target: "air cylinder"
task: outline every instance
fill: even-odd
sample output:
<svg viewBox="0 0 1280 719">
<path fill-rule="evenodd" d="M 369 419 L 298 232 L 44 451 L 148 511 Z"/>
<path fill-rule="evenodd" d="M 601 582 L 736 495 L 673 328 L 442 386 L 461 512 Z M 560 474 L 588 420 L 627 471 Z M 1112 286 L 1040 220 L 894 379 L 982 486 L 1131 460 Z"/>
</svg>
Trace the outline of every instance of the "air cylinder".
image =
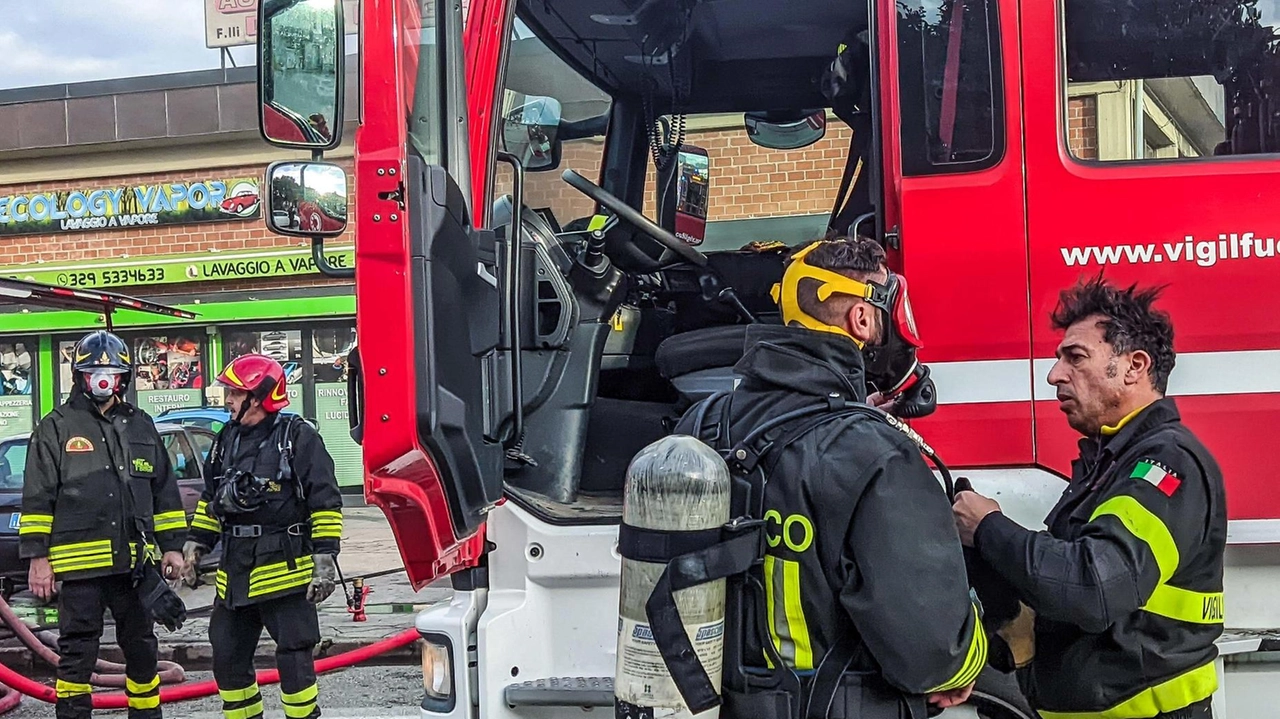
<svg viewBox="0 0 1280 719">
<path fill-rule="evenodd" d="M 697 438 L 674 434 L 648 445 L 633 458 L 625 481 L 623 523 L 641 529 L 687 532 L 718 529 L 729 521 L 731 482 L 729 469 L 721 456 Z M 621 569 L 620 611 L 615 682 L 615 715 L 617 719 L 688 719 L 694 716 L 685 704 L 654 641 L 644 607 L 666 565 L 623 557 Z M 687 636 L 718 694 L 722 675 L 725 604 L 725 580 L 721 579 L 674 592 L 675 600 Z M 719 716 L 718 706 L 696 715 L 700 719 L 713 719 Z"/>
</svg>

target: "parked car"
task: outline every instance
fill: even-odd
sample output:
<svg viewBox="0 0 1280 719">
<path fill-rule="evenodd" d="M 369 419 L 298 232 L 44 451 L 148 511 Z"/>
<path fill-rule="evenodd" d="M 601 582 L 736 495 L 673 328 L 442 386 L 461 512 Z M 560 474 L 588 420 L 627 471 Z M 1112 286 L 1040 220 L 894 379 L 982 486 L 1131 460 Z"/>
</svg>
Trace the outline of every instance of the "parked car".
<svg viewBox="0 0 1280 719">
<path fill-rule="evenodd" d="M 18 557 L 18 532 L 27 453 L 30 435 L 7 437 L 0 441 L 0 592 L 7 596 L 26 585 L 27 562 Z M 185 510 L 190 521 L 204 487 L 203 468 L 216 433 L 206 428 L 157 420 L 156 425 L 173 466 Z M 206 566 L 217 561 L 217 556 L 209 556 L 201 565 Z"/>
<path fill-rule="evenodd" d="M 197 427 L 208 430 L 215 434 L 230 420 L 230 411 L 221 406 L 201 406 L 199 407 L 169 409 L 155 416 L 155 421 L 178 424 L 189 427 Z M 316 422 L 309 418 L 305 418 L 308 423 L 316 428 Z M 289 410 L 281 413 L 288 416 L 297 414 Z M 202 451 L 206 457 L 210 447 L 204 447 Z"/>
</svg>

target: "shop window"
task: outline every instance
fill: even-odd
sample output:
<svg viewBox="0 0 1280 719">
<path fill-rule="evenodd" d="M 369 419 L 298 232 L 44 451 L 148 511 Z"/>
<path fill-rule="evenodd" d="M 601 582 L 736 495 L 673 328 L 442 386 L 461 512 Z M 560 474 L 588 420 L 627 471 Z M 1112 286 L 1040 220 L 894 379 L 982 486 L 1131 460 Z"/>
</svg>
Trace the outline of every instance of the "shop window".
<svg viewBox="0 0 1280 719">
<path fill-rule="evenodd" d="M 170 335 L 135 337 L 130 342 L 134 353 L 135 375 L 133 382 L 138 407 L 155 418 L 169 410 L 202 406 L 204 399 L 204 373 L 201 342 L 199 335 Z"/>
<path fill-rule="evenodd" d="M 933 0 L 898 0 L 897 9 L 903 172 L 910 176 L 980 170 L 994 166 L 1002 158 L 1004 143 L 1003 92 L 996 0 L 955 0 L 940 3 Z"/>
<path fill-rule="evenodd" d="M 298 330 L 280 330 L 250 331 L 235 329 L 226 331 L 224 336 L 225 358 L 227 363 L 244 354 L 262 354 L 272 358 L 281 363 L 285 371 L 288 395 L 290 403 L 288 410 L 299 414 L 303 414 L 302 397 L 303 366 L 302 345 L 302 332 Z"/>
<path fill-rule="evenodd" d="M 1124 4 L 1101 0 L 1066 0 L 1064 7 L 1067 85 L 1065 98 L 1067 145 L 1073 156 L 1083 160 L 1152 162 L 1280 152 L 1280 116 L 1272 110 L 1280 100 L 1279 15 L 1276 4 L 1244 0 L 1208 3 L 1198 0 L 1133 0 Z"/>
<path fill-rule="evenodd" d="M 334 460 L 339 486 L 360 486 L 363 482 L 363 467 L 361 449 L 351 438 L 348 414 L 347 378 L 348 370 L 347 358 L 355 343 L 355 327 L 339 328 L 318 328 L 312 331 L 312 375 L 314 380 L 315 418 L 326 448 Z"/>
<path fill-rule="evenodd" d="M 0 340 L 0 438 L 26 435 L 34 429 L 35 405 L 33 388 L 36 369 L 35 357 L 37 345 L 34 340 L 16 339 Z"/>
</svg>

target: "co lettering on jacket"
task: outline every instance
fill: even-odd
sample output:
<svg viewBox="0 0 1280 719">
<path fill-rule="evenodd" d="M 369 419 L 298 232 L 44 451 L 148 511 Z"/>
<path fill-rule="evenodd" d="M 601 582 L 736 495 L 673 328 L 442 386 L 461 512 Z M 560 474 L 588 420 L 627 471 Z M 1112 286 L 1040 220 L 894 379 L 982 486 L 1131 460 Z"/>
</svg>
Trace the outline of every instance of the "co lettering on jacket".
<svg viewBox="0 0 1280 719">
<path fill-rule="evenodd" d="M 784 519 L 779 511 L 771 509 L 765 512 L 764 516 L 766 537 L 769 547 L 773 548 L 783 544 L 793 552 L 802 553 L 811 547 L 814 537 L 814 528 L 812 522 L 805 516 L 798 514 L 791 514 Z"/>
</svg>

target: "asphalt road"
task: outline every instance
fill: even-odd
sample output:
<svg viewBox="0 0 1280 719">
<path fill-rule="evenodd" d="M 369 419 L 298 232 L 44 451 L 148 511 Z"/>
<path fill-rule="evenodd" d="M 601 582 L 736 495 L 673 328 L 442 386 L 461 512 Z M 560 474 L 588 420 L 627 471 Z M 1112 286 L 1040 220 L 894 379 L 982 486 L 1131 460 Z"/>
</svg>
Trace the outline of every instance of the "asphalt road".
<svg viewBox="0 0 1280 719">
<path fill-rule="evenodd" d="M 324 719 L 386 719 L 418 716 L 417 708 L 422 696 L 421 670 L 416 667 L 392 667 L 356 667 L 324 674 L 319 677 L 320 703 Z M 217 696 L 166 707 L 165 716 L 188 719 L 223 719 Z M 25 698 L 16 710 L 0 716 L 4 719 L 47 719 L 53 715 L 52 706 L 30 698 Z M 278 685 L 262 687 L 266 718 L 284 717 L 279 700 Z M 94 717 L 125 719 L 126 710 L 96 711 Z M 213 677 L 208 672 L 193 672 L 188 674 L 188 681 L 203 681 Z"/>
</svg>

